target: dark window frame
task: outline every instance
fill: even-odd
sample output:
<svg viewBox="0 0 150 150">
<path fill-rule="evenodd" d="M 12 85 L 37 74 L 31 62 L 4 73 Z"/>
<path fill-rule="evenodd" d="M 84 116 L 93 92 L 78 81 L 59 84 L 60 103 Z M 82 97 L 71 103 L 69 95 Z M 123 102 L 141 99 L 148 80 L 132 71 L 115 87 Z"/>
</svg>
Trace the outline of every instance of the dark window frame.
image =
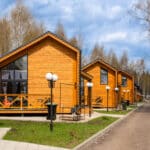
<svg viewBox="0 0 150 150">
<path fill-rule="evenodd" d="M 128 86 L 127 85 L 127 77 L 126 76 L 122 76 L 121 85 L 124 87 Z"/>
<path fill-rule="evenodd" d="M 101 85 L 107 85 L 108 84 L 108 70 L 104 68 L 102 68 L 100 69 L 100 83 Z M 106 79 L 106 82 L 105 81 L 102 81 L 103 79 L 102 79 L 104 77 L 104 75 L 107 76 L 107 78 L 105 78 Z M 104 71 L 104 72 L 101 71 Z M 105 72 L 105 73 L 104 73 Z"/>
</svg>

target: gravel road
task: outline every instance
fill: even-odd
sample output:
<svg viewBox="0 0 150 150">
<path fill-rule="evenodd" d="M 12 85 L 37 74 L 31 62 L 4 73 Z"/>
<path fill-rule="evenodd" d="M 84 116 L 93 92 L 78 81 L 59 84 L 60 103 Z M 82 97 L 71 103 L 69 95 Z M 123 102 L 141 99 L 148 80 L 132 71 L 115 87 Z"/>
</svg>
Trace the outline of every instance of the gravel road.
<svg viewBox="0 0 150 150">
<path fill-rule="evenodd" d="M 146 103 L 141 107 L 134 113 L 129 117 L 121 122 L 120 124 L 115 127 L 106 135 L 102 138 L 98 139 L 96 142 L 91 144 L 88 148 L 88 150 L 150 150 L 150 103 Z"/>
</svg>

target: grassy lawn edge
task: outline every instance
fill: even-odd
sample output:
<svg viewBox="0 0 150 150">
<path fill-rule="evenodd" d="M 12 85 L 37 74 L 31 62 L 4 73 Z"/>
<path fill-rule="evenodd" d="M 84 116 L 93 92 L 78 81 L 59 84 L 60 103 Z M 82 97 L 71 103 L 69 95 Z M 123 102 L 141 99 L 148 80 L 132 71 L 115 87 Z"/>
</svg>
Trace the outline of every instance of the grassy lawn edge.
<svg viewBox="0 0 150 150">
<path fill-rule="evenodd" d="M 119 118 L 110 117 L 102 116 L 104 117 L 99 117 L 84 123 L 54 123 L 54 131 L 50 133 L 49 127 L 49 123 L 40 122 L 22 121 L 2 120 L 0 120 L 0 127 L 10 127 L 11 129 L 4 137 L 4 139 L 9 140 L 27 142 L 38 144 L 68 148 L 72 148 L 78 145 L 98 132 L 102 130 L 112 123 L 118 119 Z"/>
<path fill-rule="evenodd" d="M 136 106 L 130 106 L 126 109 L 128 110 L 109 110 L 108 112 L 105 110 L 94 110 L 95 112 L 107 114 L 111 114 L 114 115 L 112 114 L 117 115 L 125 115 L 132 111 L 133 110 L 137 108 Z"/>
</svg>

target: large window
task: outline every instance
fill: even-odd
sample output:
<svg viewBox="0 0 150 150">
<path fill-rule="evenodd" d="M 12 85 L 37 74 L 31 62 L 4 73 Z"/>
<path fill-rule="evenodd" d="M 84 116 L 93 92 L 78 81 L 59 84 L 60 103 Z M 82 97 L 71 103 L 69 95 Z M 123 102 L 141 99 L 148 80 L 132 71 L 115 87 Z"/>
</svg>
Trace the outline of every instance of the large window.
<svg viewBox="0 0 150 150">
<path fill-rule="evenodd" d="M 122 86 L 127 86 L 127 77 L 123 76 L 122 77 Z"/>
<path fill-rule="evenodd" d="M 103 84 L 108 84 L 108 71 L 104 69 L 101 69 L 100 74 L 100 83 Z"/>
<path fill-rule="evenodd" d="M 1 81 L 0 85 L 1 85 L 0 93 L 14 94 L 27 93 L 27 57 L 26 55 L 13 62 L 9 64 L 0 70 L 0 83 Z"/>
</svg>

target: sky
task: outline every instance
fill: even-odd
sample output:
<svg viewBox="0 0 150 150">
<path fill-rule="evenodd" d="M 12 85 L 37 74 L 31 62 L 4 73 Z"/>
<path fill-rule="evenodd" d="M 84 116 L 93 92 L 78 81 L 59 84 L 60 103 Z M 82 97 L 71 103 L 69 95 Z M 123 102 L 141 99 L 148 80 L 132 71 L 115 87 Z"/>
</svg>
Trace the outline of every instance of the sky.
<svg viewBox="0 0 150 150">
<path fill-rule="evenodd" d="M 53 32 L 55 31 L 56 23 L 60 22 L 63 24 L 68 37 L 69 38 L 77 34 L 81 35 L 83 39 L 83 46 L 82 50 L 85 55 L 91 54 L 90 53 L 96 42 L 103 46 L 108 54 L 110 49 L 114 50 L 119 58 L 126 49 L 130 60 L 134 60 L 142 58 L 145 60 L 146 66 L 150 71 L 150 55 L 149 50 L 150 46 L 150 42 L 147 36 L 147 32 L 146 31 L 137 19 L 136 19 L 129 13 L 131 9 L 137 0 L 23 0 L 24 4 L 29 8 L 33 15 L 36 19 L 41 21 L 45 24 L 46 30 Z M 1 12 L 0 17 L 7 15 L 15 4 L 15 0 L 0 0 L 0 8 Z"/>
</svg>

